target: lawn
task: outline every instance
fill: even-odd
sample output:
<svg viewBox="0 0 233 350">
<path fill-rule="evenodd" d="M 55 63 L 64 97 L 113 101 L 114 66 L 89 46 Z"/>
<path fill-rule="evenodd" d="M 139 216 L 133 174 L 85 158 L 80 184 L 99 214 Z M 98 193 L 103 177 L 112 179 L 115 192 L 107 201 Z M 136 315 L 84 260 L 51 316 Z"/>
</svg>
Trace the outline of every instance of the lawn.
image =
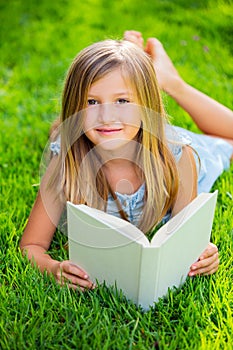
<svg viewBox="0 0 233 350">
<path fill-rule="evenodd" d="M 93 291 L 82 294 L 57 285 L 50 276 L 43 276 L 22 257 L 18 245 L 38 189 L 41 158 L 47 141 L 51 122 L 59 113 L 63 80 L 70 63 L 78 51 L 92 42 L 106 38 L 121 38 L 124 30 L 133 29 L 142 31 L 145 37 L 156 36 L 161 40 L 183 78 L 193 85 L 229 107 L 233 108 L 233 73 L 232 50 L 233 19 L 232 2 L 228 0 L 189 0 L 158 0 L 154 1 L 138 0 L 107 1 L 103 0 L 72 0 L 58 1 L 13 0 L 0 2 L 0 43 L 1 47 L 0 62 L 0 107 L 1 111 L 0 128 L 1 132 L 0 149 L 1 182 L 0 213 L 0 349 L 204 349 L 231 349 L 233 336 L 233 264 L 232 251 L 233 229 L 232 220 L 233 204 L 233 166 L 218 179 L 212 190 L 218 189 L 219 193 L 211 240 L 219 247 L 221 264 L 218 272 L 213 276 L 188 279 L 181 289 L 171 291 L 148 311 L 144 312 L 126 299 L 119 291 L 103 286 Z M 198 131 L 191 119 L 169 97 L 163 96 L 166 109 L 175 124 Z M 57 233 L 50 249 L 51 254 L 58 259 L 67 258 L 67 252 L 64 248 L 65 237 Z"/>
</svg>

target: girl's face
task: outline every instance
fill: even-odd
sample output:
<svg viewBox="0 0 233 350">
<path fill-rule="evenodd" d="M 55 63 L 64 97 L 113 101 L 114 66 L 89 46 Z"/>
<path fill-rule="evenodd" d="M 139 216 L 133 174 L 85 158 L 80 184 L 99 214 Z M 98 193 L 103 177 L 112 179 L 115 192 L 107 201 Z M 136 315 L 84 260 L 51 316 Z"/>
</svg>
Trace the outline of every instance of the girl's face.
<svg viewBox="0 0 233 350">
<path fill-rule="evenodd" d="M 123 77 L 120 69 L 115 69 L 114 71 L 106 75 L 93 84 L 89 90 L 86 113 L 84 124 L 84 131 L 89 140 L 91 140 L 94 145 L 98 145 L 105 150 L 116 150 L 120 148 L 130 141 L 134 139 L 140 129 L 141 121 L 139 110 L 139 108 L 136 104 L 137 102 L 125 79 Z"/>
</svg>

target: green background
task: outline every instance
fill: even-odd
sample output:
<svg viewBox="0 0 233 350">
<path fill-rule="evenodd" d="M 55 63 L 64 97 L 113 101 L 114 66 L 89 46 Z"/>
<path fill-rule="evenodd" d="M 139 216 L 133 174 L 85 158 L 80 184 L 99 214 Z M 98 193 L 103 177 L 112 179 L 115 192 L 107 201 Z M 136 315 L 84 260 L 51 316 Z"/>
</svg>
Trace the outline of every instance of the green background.
<svg viewBox="0 0 233 350">
<path fill-rule="evenodd" d="M 80 294 L 65 287 L 61 288 L 49 276 L 43 276 L 21 256 L 18 245 L 38 189 L 42 153 L 47 142 L 51 121 L 59 114 L 61 93 L 65 74 L 73 58 L 79 50 L 93 42 L 107 38 L 121 38 L 125 29 L 141 30 L 145 38 L 155 36 L 162 41 L 182 77 L 192 85 L 226 105 L 232 109 L 233 75 L 232 50 L 233 18 L 232 1 L 184 1 L 159 0 L 155 1 L 111 1 L 101 0 L 78 1 L 72 0 L 42 1 L 6 1 L 0 0 L 0 77 L 1 81 L 0 92 L 1 129 L 0 150 L 1 180 L 0 217 L 0 348 L 5 349 L 153 349 L 157 346 L 162 349 L 230 349 L 233 336 L 232 306 L 233 300 L 232 280 L 233 276 L 232 255 L 233 168 L 222 175 L 212 189 L 219 189 L 219 195 L 211 240 L 219 247 L 221 264 L 218 272 L 212 276 L 189 279 L 181 290 L 170 291 L 167 297 L 162 299 L 146 313 L 126 300 L 123 295 L 103 286 L 94 291 Z M 164 95 L 165 106 L 174 123 L 193 130 L 198 131 L 191 118 L 168 97 Z M 63 259 L 68 256 L 63 246 L 65 239 L 57 232 L 50 252 L 56 259 Z"/>
</svg>

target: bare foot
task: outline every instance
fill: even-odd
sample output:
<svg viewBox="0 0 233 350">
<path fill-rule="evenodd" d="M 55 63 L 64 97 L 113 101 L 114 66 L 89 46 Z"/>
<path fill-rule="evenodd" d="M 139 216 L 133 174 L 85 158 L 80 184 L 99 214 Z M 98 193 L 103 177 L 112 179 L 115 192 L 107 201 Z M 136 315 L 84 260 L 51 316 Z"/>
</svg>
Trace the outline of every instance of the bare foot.
<svg viewBox="0 0 233 350">
<path fill-rule="evenodd" d="M 144 49 L 144 40 L 141 33 L 136 31 L 126 31 L 124 34 L 124 39 L 130 41 L 134 43 L 143 49 L 151 58 L 153 62 L 157 77 L 158 82 L 161 89 L 168 93 L 168 94 L 173 95 L 173 92 L 178 86 L 182 81 L 182 80 L 169 57 L 166 52 L 162 44 L 158 39 L 154 38 L 149 38 Z"/>
<path fill-rule="evenodd" d="M 178 73 L 171 60 L 167 54 L 162 44 L 158 39 L 154 38 L 149 38 L 146 44 L 145 51 L 151 56 L 157 76 L 158 82 L 161 89 L 168 93 L 172 95 L 172 92 L 177 86 L 181 80 L 181 78 Z"/>
<path fill-rule="evenodd" d="M 144 40 L 141 33 L 140 32 L 131 30 L 132 31 L 125 31 L 124 34 L 124 39 L 134 43 L 141 48 L 144 49 Z"/>
</svg>

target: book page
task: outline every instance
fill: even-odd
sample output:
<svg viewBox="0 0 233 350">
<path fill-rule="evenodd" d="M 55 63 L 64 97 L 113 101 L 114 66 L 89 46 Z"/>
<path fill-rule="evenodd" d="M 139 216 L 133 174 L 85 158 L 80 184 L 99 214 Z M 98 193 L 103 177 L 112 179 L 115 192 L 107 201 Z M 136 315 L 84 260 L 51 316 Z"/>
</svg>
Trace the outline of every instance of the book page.
<svg viewBox="0 0 233 350">
<path fill-rule="evenodd" d="M 140 278 L 141 257 L 143 245 L 125 235 L 121 234 L 109 225 L 93 218 L 82 210 L 78 210 L 76 206 L 67 205 L 68 223 L 69 251 L 69 259 L 81 267 L 86 271 L 93 282 L 97 281 L 101 283 L 105 281 L 107 285 L 115 285 L 120 289 L 135 302 L 137 302 Z"/>
<path fill-rule="evenodd" d="M 97 228 L 102 228 L 98 235 L 98 239 L 95 239 L 94 235 L 87 238 L 86 234 L 79 233 L 79 242 L 85 242 L 86 245 L 89 238 L 88 244 L 96 247 L 100 246 L 101 247 L 113 247 L 121 245 L 128 244 L 133 241 L 145 246 L 149 246 L 149 242 L 147 238 L 142 231 L 140 231 L 137 227 L 126 221 L 122 219 L 106 213 L 100 210 L 89 207 L 85 205 L 75 205 L 69 202 L 67 204 L 70 212 L 72 212 L 73 216 L 76 216 L 76 222 L 84 221 L 84 222 L 95 230 Z"/>
<path fill-rule="evenodd" d="M 158 230 L 154 236 L 151 241 L 151 246 L 160 246 L 163 244 L 183 226 L 184 228 L 181 230 L 188 231 L 191 224 L 186 224 L 190 221 L 192 225 L 203 231 L 203 236 L 207 230 L 207 234 L 210 230 L 211 231 L 218 191 L 213 192 L 215 193 L 202 193 L 198 196 L 174 217 L 172 218 L 164 225 Z"/>
<path fill-rule="evenodd" d="M 198 258 L 209 242 L 217 195 L 217 191 L 212 194 L 201 194 L 171 220 L 157 231 L 150 244 L 146 236 L 132 224 L 98 210 L 90 208 L 84 205 L 75 205 L 67 202 L 69 249 L 69 256 L 72 261 L 86 270 L 92 281 L 96 280 L 101 283 L 105 281 L 107 285 L 115 285 L 125 293 L 126 297 L 146 308 L 166 294 L 169 287 L 180 286 L 186 278 L 190 267 Z"/>
<path fill-rule="evenodd" d="M 163 296 L 166 294 L 168 287 L 179 287 L 185 280 L 192 264 L 197 261 L 201 254 L 206 248 L 210 240 L 212 226 L 216 202 L 217 196 L 217 191 L 214 193 L 204 193 L 200 195 L 187 207 L 182 212 L 172 219 L 173 223 L 167 223 L 166 227 L 162 227 L 162 240 L 160 236 L 158 240 L 154 239 L 155 247 L 158 243 L 160 252 L 160 260 L 158 280 L 154 294 L 154 301 L 157 301 L 159 297 Z"/>
</svg>

